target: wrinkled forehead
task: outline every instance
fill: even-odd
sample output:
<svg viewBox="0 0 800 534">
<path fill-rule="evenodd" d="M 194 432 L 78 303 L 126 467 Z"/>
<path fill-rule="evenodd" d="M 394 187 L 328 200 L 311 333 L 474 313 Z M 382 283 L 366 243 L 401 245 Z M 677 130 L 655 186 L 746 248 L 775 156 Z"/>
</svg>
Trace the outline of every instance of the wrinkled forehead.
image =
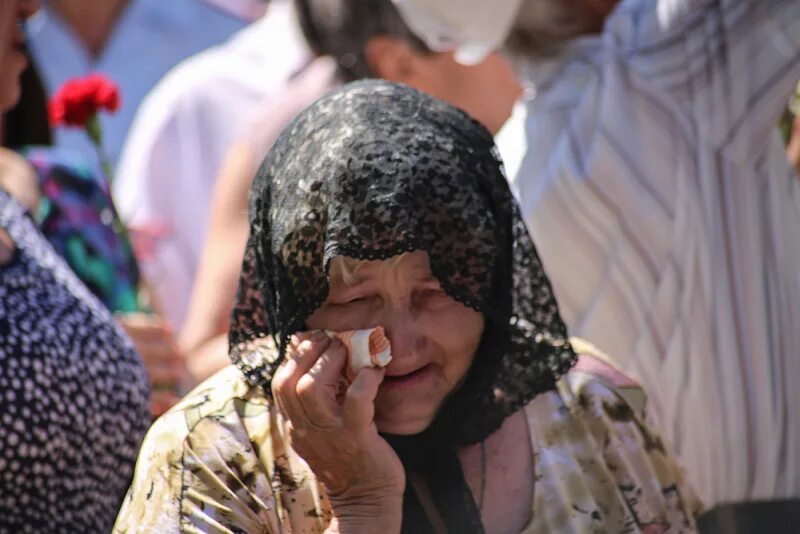
<svg viewBox="0 0 800 534">
<path fill-rule="evenodd" d="M 438 284 L 438 280 L 432 274 L 430 266 L 430 258 L 427 251 L 418 250 L 400 254 L 381 260 L 366 260 L 345 256 L 335 256 L 330 263 L 328 273 L 331 289 L 338 287 L 350 287 L 376 280 L 388 275 L 406 282 L 433 284 Z"/>
</svg>

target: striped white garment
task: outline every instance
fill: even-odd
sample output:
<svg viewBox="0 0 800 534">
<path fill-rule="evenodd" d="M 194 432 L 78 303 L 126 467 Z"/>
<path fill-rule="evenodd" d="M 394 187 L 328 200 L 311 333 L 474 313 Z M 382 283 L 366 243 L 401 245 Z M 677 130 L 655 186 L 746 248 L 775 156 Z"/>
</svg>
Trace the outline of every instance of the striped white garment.
<svg viewBox="0 0 800 534">
<path fill-rule="evenodd" d="M 579 39 L 559 61 L 524 65 L 519 73 L 532 87 L 498 138 L 511 182 L 549 274 L 571 333 L 592 341 L 643 382 L 649 391 L 651 405 L 693 482 L 709 506 L 722 501 L 800 495 L 800 182 L 788 166 L 775 125 L 800 75 L 800 0 L 634 0 L 622 2 L 608 21 L 603 35 Z"/>
</svg>

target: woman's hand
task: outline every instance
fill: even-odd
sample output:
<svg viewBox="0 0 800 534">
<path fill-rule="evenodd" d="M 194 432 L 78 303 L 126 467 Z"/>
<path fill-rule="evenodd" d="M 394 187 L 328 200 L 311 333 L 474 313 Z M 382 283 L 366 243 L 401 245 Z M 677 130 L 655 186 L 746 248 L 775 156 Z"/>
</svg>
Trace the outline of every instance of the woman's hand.
<svg viewBox="0 0 800 534">
<path fill-rule="evenodd" d="M 341 392 L 341 383 L 346 357 L 346 350 L 340 341 L 330 339 L 321 331 L 294 336 L 288 349 L 286 363 L 279 368 L 272 381 L 272 390 L 277 403 L 287 422 L 287 430 L 292 446 L 311 468 L 325 489 L 331 504 L 334 520 L 329 530 L 344 533 L 380 531 L 389 534 L 400 531 L 405 474 L 401 462 L 386 441 L 379 436 L 374 420 L 374 401 L 383 378 L 384 369 L 368 368 L 360 371 L 346 391 Z"/>
<path fill-rule="evenodd" d="M 177 346 L 174 334 L 163 318 L 156 315 L 141 313 L 116 314 L 117 320 L 134 343 L 147 369 L 152 387 L 151 400 L 151 411 L 154 417 L 158 417 L 179 401 L 185 388 L 189 381 L 189 377 L 184 356 Z"/>
</svg>

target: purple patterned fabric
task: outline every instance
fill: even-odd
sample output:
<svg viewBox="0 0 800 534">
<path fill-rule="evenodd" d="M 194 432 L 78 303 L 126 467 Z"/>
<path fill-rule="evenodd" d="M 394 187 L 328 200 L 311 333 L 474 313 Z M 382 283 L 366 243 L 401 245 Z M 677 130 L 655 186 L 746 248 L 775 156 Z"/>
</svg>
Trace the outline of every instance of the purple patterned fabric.
<svg viewBox="0 0 800 534">
<path fill-rule="evenodd" d="M 112 312 L 129 312 L 137 310 L 136 292 L 140 277 L 132 246 L 112 202 L 107 182 L 79 154 L 67 150 L 44 147 L 36 147 L 26 150 L 25 155 L 37 171 L 42 197 L 37 217 L 43 233 L 76 274 Z"/>
</svg>

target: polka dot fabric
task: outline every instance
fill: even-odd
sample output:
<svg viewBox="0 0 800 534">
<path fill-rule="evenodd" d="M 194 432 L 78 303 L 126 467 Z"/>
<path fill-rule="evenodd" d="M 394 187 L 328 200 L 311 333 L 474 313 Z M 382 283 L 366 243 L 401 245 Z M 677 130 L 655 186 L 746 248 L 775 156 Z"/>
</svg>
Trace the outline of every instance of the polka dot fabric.
<svg viewBox="0 0 800 534">
<path fill-rule="evenodd" d="M 137 353 L 100 302 L 83 286 L 40 234 L 22 207 L 0 190 L 0 224 L 18 247 L 11 262 L 0 267 L 0 532 L 109 532 L 131 478 L 139 444 L 149 424 L 147 376 Z"/>
</svg>

